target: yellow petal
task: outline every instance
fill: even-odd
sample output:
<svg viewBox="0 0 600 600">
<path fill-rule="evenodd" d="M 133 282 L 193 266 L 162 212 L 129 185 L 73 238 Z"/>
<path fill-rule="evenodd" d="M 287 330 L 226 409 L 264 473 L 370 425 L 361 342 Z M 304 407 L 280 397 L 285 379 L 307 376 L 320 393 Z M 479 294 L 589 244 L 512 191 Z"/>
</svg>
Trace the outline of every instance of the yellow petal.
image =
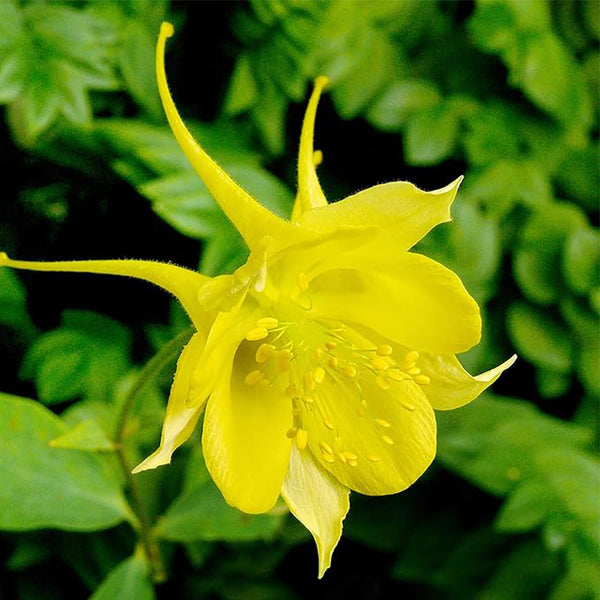
<svg viewBox="0 0 600 600">
<path fill-rule="evenodd" d="M 203 403 L 198 405 L 194 408 L 188 408 L 187 402 L 192 374 L 205 343 L 205 339 L 203 335 L 196 333 L 184 348 L 178 360 L 176 372 L 170 394 L 159 448 L 134 469 L 132 473 L 136 473 L 170 463 L 173 452 L 189 438 L 193 431 L 204 407 Z"/>
<path fill-rule="evenodd" d="M 423 473 L 433 460 L 436 448 L 436 426 L 433 410 L 419 386 L 411 381 L 392 382 L 385 390 L 376 383 L 376 378 L 367 376 L 363 371 L 352 379 L 339 378 L 336 382 L 326 380 L 319 389 L 319 396 L 314 398 L 315 409 L 306 412 L 304 426 L 309 432 L 309 447 L 314 457 L 345 486 L 360 493 L 371 495 L 392 494 L 406 489 Z M 324 443 L 332 449 L 332 453 L 323 452 Z"/>
<path fill-rule="evenodd" d="M 255 353 L 257 344 L 244 341 L 240 345 L 232 365 L 231 360 L 222 371 L 207 405 L 202 442 L 207 467 L 213 479 L 230 505 L 249 513 L 262 513 L 271 509 L 278 498 L 288 465 L 291 441 L 285 434 L 292 424 L 291 401 L 284 394 L 285 383 L 282 378 L 268 385 L 250 385 L 245 382 L 246 376 L 256 368 Z"/>
<path fill-rule="evenodd" d="M 294 235 L 294 229 L 288 222 L 281 219 L 266 209 L 230 178 L 228 174 L 215 163 L 195 140 L 183 122 L 171 97 L 166 78 L 164 59 L 165 42 L 173 33 L 173 26 L 169 23 L 162 23 L 156 53 L 156 72 L 160 96 L 171 128 L 181 148 L 196 171 L 224 212 L 236 227 L 250 248 L 258 244 L 264 235 L 285 239 L 286 236 Z"/>
<path fill-rule="evenodd" d="M 93 273 L 135 277 L 156 284 L 174 295 L 178 299 L 198 330 L 205 331 L 208 324 L 206 317 L 198 302 L 198 295 L 202 287 L 208 282 L 210 278 L 188 269 L 165 263 L 141 260 L 94 260 L 45 262 L 12 260 L 4 253 L 0 253 L 0 266 L 7 266 L 20 269 L 40 271 Z"/>
<path fill-rule="evenodd" d="M 320 96 L 328 81 L 328 77 L 320 76 L 315 81 L 314 89 L 308 104 L 303 123 L 300 141 L 298 164 L 298 193 L 292 215 L 292 221 L 296 221 L 301 214 L 314 208 L 328 205 L 316 175 L 315 165 L 314 142 L 314 132 L 316 112 Z"/>
<path fill-rule="evenodd" d="M 311 230 L 322 232 L 331 231 L 341 226 L 370 227 L 377 227 L 393 238 L 401 249 L 408 249 L 420 240 L 436 225 L 451 220 L 450 206 L 454 200 L 459 186 L 463 178 L 460 177 L 446 187 L 429 192 L 422 191 L 410 183 L 401 181 L 382 184 L 372 187 L 332 204 L 303 213 L 298 220 L 298 224 Z"/>
<path fill-rule="evenodd" d="M 502 364 L 488 371 L 477 376 L 471 376 L 462 366 L 454 355 L 434 355 L 422 353 L 419 359 L 419 364 L 423 373 L 429 377 L 431 381 L 422 389 L 435 410 L 448 410 L 460 407 L 470 402 L 476 398 L 488 387 L 498 379 L 502 372 L 510 367 L 515 361 L 518 356 L 514 355 Z"/>
<path fill-rule="evenodd" d="M 481 320 L 478 306 L 465 289 L 458 276 L 438 263 L 421 255 L 403 252 L 393 252 L 382 245 L 381 252 L 356 253 L 351 261 L 344 255 L 323 262 L 332 267 L 335 259 L 353 267 L 327 270 L 311 280 L 309 289 L 313 316 L 365 326 L 388 338 L 412 348 L 439 354 L 463 352 L 479 342 L 481 330 Z"/>
<path fill-rule="evenodd" d="M 292 446 L 288 471 L 282 487 L 281 494 L 292 514 L 311 532 L 317 545 L 319 560 L 319 579 L 330 566 L 332 554 L 342 534 L 342 523 L 349 509 L 349 489 L 341 484 L 329 473 L 319 466 L 310 453 L 298 450 L 295 446 Z"/>
</svg>

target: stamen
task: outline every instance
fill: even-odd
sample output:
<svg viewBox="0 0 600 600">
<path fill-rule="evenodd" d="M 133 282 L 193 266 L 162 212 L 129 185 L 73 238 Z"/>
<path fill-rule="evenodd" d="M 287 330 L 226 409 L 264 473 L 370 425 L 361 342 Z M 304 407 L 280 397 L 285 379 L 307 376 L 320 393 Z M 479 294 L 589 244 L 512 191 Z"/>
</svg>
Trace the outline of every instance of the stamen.
<svg viewBox="0 0 600 600">
<path fill-rule="evenodd" d="M 285 391 L 286 395 L 293 398 L 298 396 L 297 387 L 293 384 L 289 384 L 291 385 L 288 385 Z"/>
<path fill-rule="evenodd" d="M 333 341 L 329 341 L 326 343 L 326 347 L 328 350 L 332 350 L 336 348 L 337 347 L 337 343 Z"/>
<path fill-rule="evenodd" d="M 255 359 L 257 363 L 262 363 L 266 362 L 269 358 L 275 354 L 276 348 L 271 344 L 263 343 L 258 348 L 255 355 Z"/>
<path fill-rule="evenodd" d="M 393 349 L 390 345 L 386 344 L 383 344 L 378 347 L 376 351 L 376 354 L 380 356 L 389 356 L 393 353 Z"/>
<path fill-rule="evenodd" d="M 345 464 L 347 464 L 347 460 L 343 452 L 339 452 L 337 455 L 341 462 Z"/>
<path fill-rule="evenodd" d="M 387 361 L 382 358 L 378 356 L 375 356 L 371 361 L 371 365 L 375 370 L 384 371 L 388 369 L 389 365 Z"/>
<path fill-rule="evenodd" d="M 334 426 L 328 419 L 324 418 L 323 421 L 323 425 L 328 429 L 332 431 L 336 428 Z"/>
<path fill-rule="evenodd" d="M 286 437 L 290 439 L 291 439 L 295 438 L 298 431 L 299 430 L 295 427 L 291 427 L 293 428 L 288 429 L 286 433 Z"/>
<path fill-rule="evenodd" d="M 404 359 L 407 363 L 412 363 L 416 362 L 419 358 L 420 356 L 419 352 L 415 350 L 412 350 L 407 353 Z"/>
<path fill-rule="evenodd" d="M 406 378 L 402 372 L 394 370 L 390 370 L 386 373 L 386 377 L 395 381 L 402 381 Z"/>
<path fill-rule="evenodd" d="M 262 380 L 263 376 L 263 375 L 262 371 L 258 370 L 254 370 L 252 371 L 246 375 L 245 380 L 244 380 L 247 385 L 252 386 L 256 385 L 258 382 Z"/>
<path fill-rule="evenodd" d="M 334 356 L 333 356 L 331 357 L 330 357 L 327 363 L 329 367 L 333 369 L 337 368 L 339 360 Z"/>
<path fill-rule="evenodd" d="M 303 376 L 303 380 L 305 389 L 309 391 L 313 391 L 315 388 L 315 381 L 313 373 L 310 371 L 306 371 Z"/>
<path fill-rule="evenodd" d="M 381 439 L 387 444 L 389 445 L 393 445 L 395 444 L 394 440 L 390 437 L 386 435 L 383 435 Z"/>
<path fill-rule="evenodd" d="M 323 368 L 322 367 L 318 367 L 314 370 L 313 375 L 314 382 L 315 382 L 319 384 L 324 382 L 325 376 L 325 372 Z"/>
<path fill-rule="evenodd" d="M 265 338 L 269 335 L 268 330 L 264 327 L 254 327 L 247 332 L 245 339 L 249 341 L 257 341 L 261 340 Z"/>
<path fill-rule="evenodd" d="M 350 378 L 354 378 L 357 374 L 357 368 L 352 365 L 347 365 L 344 369 L 343 373 L 346 377 Z"/>
<path fill-rule="evenodd" d="M 376 418 L 375 420 L 376 424 L 384 428 L 390 428 L 391 426 L 391 424 L 385 420 L 384 419 Z"/>
<path fill-rule="evenodd" d="M 345 451 L 343 454 L 348 461 L 355 461 L 359 458 L 358 457 L 355 453 L 349 451 Z"/>
<path fill-rule="evenodd" d="M 298 429 L 295 438 L 296 445 L 299 450 L 302 450 L 306 448 L 308 441 L 308 434 L 306 430 L 302 429 Z"/>
<path fill-rule="evenodd" d="M 375 380 L 378 386 L 385 391 L 389 389 L 390 385 L 386 378 L 380 375 L 378 375 Z"/>
<path fill-rule="evenodd" d="M 330 445 L 323 441 L 322 440 L 319 444 L 320 449 L 321 447 L 322 452 L 329 454 L 333 454 L 333 450 Z"/>
<path fill-rule="evenodd" d="M 418 375 L 421 373 L 421 369 L 418 367 L 413 367 L 406 371 L 409 375 Z"/>
<path fill-rule="evenodd" d="M 415 382 L 420 385 L 426 385 L 430 383 L 431 381 L 430 377 L 426 375 L 418 374 L 414 379 Z"/>
<path fill-rule="evenodd" d="M 292 353 L 289 350 L 285 349 L 276 353 L 276 367 L 279 372 L 285 372 L 289 370 L 291 365 L 291 361 L 293 357 Z"/>
<path fill-rule="evenodd" d="M 381 460 L 380 457 L 372 453 L 367 453 L 366 456 L 369 461 L 374 462 L 378 462 Z"/>
<path fill-rule="evenodd" d="M 265 328 L 269 330 L 274 329 L 278 327 L 279 323 L 278 319 L 274 317 L 261 317 L 256 322 L 256 327 L 260 327 Z"/>
<path fill-rule="evenodd" d="M 333 455 L 333 454 L 322 453 L 321 458 L 324 462 L 326 462 L 330 464 L 332 464 L 335 462 L 335 458 Z"/>
<path fill-rule="evenodd" d="M 297 280 L 297 284 L 300 289 L 303 293 L 307 291 L 309 287 L 309 283 L 308 278 L 305 273 L 301 272 L 298 272 L 296 280 Z"/>
</svg>

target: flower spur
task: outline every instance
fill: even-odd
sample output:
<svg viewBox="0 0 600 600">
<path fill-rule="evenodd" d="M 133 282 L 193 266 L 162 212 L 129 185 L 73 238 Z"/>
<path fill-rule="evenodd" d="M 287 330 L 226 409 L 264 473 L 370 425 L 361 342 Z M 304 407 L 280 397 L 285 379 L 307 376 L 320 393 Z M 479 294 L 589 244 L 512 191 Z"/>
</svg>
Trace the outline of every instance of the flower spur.
<svg viewBox="0 0 600 600">
<path fill-rule="evenodd" d="M 407 488 L 426 470 L 436 454 L 435 410 L 454 409 L 473 400 L 515 361 L 515 357 L 476 378 L 464 371 L 455 355 L 479 343 L 481 328 L 479 309 L 455 274 L 435 261 L 408 250 L 436 225 L 450 220 L 450 209 L 462 177 L 442 189 L 427 193 L 404 181 L 373 186 L 332 205 L 327 203 L 315 171 L 321 156 L 312 149 L 317 102 L 328 80 L 318 77 L 302 125 L 298 164 L 298 191 L 290 222 L 277 217 L 248 195 L 209 157 L 186 129 L 171 98 L 164 69 L 165 42 L 174 33 L 171 24 L 162 24 L 156 55 L 157 84 L 169 123 L 182 150 L 249 247 L 251 256 L 234 274 L 212 278 L 172 264 L 131 260 L 56 262 L 16 261 L 0 253 L 0 265 L 30 270 L 84 272 L 131 276 L 151 282 L 176 295 L 196 329 L 180 356 L 171 390 L 159 448 L 136 468 L 136 472 L 169 463 L 173 452 L 189 438 L 204 411 L 202 446 L 208 470 L 228 503 L 248 513 L 268 512 L 281 494 L 291 511 L 313 534 L 319 551 L 319 577 L 327 570 L 349 508 L 349 490 L 371 495 L 393 494 Z"/>
</svg>

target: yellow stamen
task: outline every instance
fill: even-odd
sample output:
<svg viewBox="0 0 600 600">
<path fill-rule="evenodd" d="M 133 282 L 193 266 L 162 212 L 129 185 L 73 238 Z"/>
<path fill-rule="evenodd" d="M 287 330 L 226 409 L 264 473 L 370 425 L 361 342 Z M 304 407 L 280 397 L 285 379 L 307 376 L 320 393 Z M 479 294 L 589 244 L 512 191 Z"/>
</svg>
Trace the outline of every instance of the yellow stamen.
<svg viewBox="0 0 600 600">
<path fill-rule="evenodd" d="M 394 370 L 389 370 L 386 374 L 386 376 L 390 379 L 397 381 L 401 381 L 405 379 L 405 377 L 401 372 Z"/>
<path fill-rule="evenodd" d="M 308 396 L 305 396 L 302 398 L 303 402 L 304 402 L 308 404 L 313 404 L 314 402 L 313 398 Z"/>
<path fill-rule="evenodd" d="M 374 462 L 378 462 L 381 460 L 380 457 L 372 453 L 367 453 L 366 456 L 369 461 Z"/>
<path fill-rule="evenodd" d="M 323 425 L 328 429 L 332 431 L 334 430 L 334 426 L 330 421 L 325 418 L 323 420 Z"/>
<path fill-rule="evenodd" d="M 262 371 L 258 370 L 254 370 L 252 371 L 246 375 L 245 380 L 244 380 L 247 385 L 251 386 L 255 385 L 260 381 L 262 380 L 263 376 L 263 375 Z"/>
<path fill-rule="evenodd" d="M 384 371 L 388 369 L 389 365 L 387 361 L 382 358 L 378 356 L 375 356 L 371 361 L 371 365 L 375 370 Z"/>
<path fill-rule="evenodd" d="M 321 458 L 324 461 L 330 464 L 332 464 L 335 462 L 335 458 L 333 455 L 333 454 L 322 453 Z"/>
<path fill-rule="evenodd" d="M 375 419 L 376 424 L 384 428 L 390 428 L 391 426 L 391 424 L 387 421 L 386 420 L 377 418 L 378 419 Z"/>
<path fill-rule="evenodd" d="M 330 341 L 326 343 L 326 347 L 328 350 L 332 350 L 336 348 L 337 347 L 337 343 L 333 341 Z"/>
<path fill-rule="evenodd" d="M 430 383 L 431 381 L 430 377 L 426 375 L 420 374 L 416 376 L 414 380 L 417 384 L 422 385 L 426 385 Z"/>
<path fill-rule="evenodd" d="M 337 368 L 338 364 L 338 360 L 336 357 L 332 356 L 333 357 L 330 357 L 327 363 L 329 367 L 333 369 Z"/>
<path fill-rule="evenodd" d="M 343 373 L 346 377 L 350 378 L 354 378 L 357 374 L 357 368 L 352 365 L 347 365 L 344 369 Z"/>
<path fill-rule="evenodd" d="M 404 360 L 408 363 L 412 363 L 417 361 L 419 359 L 420 355 L 418 351 L 414 350 L 412 350 L 407 353 Z"/>
<path fill-rule="evenodd" d="M 395 444 L 394 440 L 390 437 L 386 435 L 383 435 L 381 439 L 387 444 L 389 445 L 393 445 Z"/>
<path fill-rule="evenodd" d="M 383 344 L 378 347 L 376 351 L 376 354 L 380 356 L 389 356 L 393 353 L 393 349 L 390 345 L 386 344 Z"/>
<path fill-rule="evenodd" d="M 337 455 L 339 459 L 340 459 L 342 463 L 347 464 L 347 460 L 343 452 L 339 452 Z"/>
<path fill-rule="evenodd" d="M 258 348 L 255 355 L 255 359 L 257 363 L 262 363 L 266 362 L 269 358 L 275 354 L 276 348 L 271 344 L 263 343 Z"/>
<path fill-rule="evenodd" d="M 322 440 L 319 444 L 320 449 L 321 447 L 322 452 L 329 454 L 333 454 L 333 450 L 330 445 L 323 441 Z"/>
<path fill-rule="evenodd" d="M 384 390 L 388 390 L 390 387 L 390 385 L 386 378 L 380 375 L 378 375 L 375 380 L 377 384 L 380 388 Z"/>
<path fill-rule="evenodd" d="M 317 347 L 315 354 L 318 361 L 322 360 L 324 356 L 324 351 L 322 347 Z"/>
<path fill-rule="evenodd" d="M 285 372 L 289 370 L 291 365 L 291 361 L 293 357 L 292 353 L 289 350 L 285 349 L 276 353 L 276 367 L 279 372 Z"/>
<path fill-rule="evenodd" d="M 309 391 L 313 391 L 315 388 L 315 381 L 313 373 L 310 371 L 306 371 L 303 376 L 303 380 L 305 389 Z"/>
<path fill-rule="evenodd" d="M 256 327 L 260 327 L 265 328 L 269 330 L 274 329 L 278 327 L 279 323 L 278 319 L 273 317 L 263 317 L 258 319 L 256 323 Z"/>
<path fill-rule="evenodd" d="M 285 394 L 290 397 L 297 397 L 298 395 L 296 386 L 293 384 L 289 384 L 291 385 L 288 385 L 285 391 Z"/>
<path fill-rule="evenodd" d="M 296 445 L 299 450 L 302 450 L 306 448 L 308 441 L 308 434 L 306 430 L 302 429 L 298 429 L 295 438 Z"/>
<path fill-rule="evenodd" d="M 355 453 L 349 451 L 345 451 L 343 454 L 348 461 L 355 461 L 359 458 L 358 457 Z"/>
<path fill-rule="evenodd" d="M 257 341 L 261 340 L 265 338 L 269 335 L 268 330 L 264 327 L 255 327 L 251 329 L 246 333 L 245 339 L 249 341 Z"/>
<path fill-rule="evenodd" d="M 288 429 L 286 433 L 286 437 L 290 439 L 291 439 L 295 438 L 298 431 L 299 430 L 295 427 L 291 427 L 293 428 Z"/>
<path fill-rule="evenodd" d="M 323 383 L 323 382 L 325 378 L 325 372 L 323 368 L 322 367 L 318 367 L 314 370 L 313 374 L 313 378 L 316 383 Z"/>
<path fill-rule="evenodd" d="M 406 371 L 409 375 L 418 375 L 421 373 L 421 369 L 418 367 L 413 367 Z"/>
</svg>

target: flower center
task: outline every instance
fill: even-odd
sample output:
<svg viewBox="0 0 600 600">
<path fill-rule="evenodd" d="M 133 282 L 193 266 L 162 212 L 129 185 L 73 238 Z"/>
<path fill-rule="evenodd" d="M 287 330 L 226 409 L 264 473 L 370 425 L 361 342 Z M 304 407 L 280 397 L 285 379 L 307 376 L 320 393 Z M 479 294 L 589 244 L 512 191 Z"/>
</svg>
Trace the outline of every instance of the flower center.
<svg viewBox="0 0 600 600">
<path fill-rule="evenodd" d="M 371 418 L 383 442 L 389 445 L 394 445 L 392 424 L 373 413 L 363 394 L 363 388 L 374 382 L 382 394 L 390 395 L 408 411 L 415 411 L 415 405 L 396 387 L 411 382 L 421 386 L 428 384 L 431 379 L 418 367 L 419 353 L 415 350 L 397 351 L 389 344 L 374 344 L 365 336 L 343 323 L 311 318 L 307 278 L 301 272 L 297 279 L 299 293 L 289 305 L 280 305 L 275 309 L 278 315 L 259 318 L 246 334 L 245 339 L 254 355 L 255 368 L 245 374 L 245 384 L 249 386 L 270 386 L 277 381 L 292 401 L 293 424 L 287 433 L 301 451 L 307 447 L 310 435 L 318 435 L 320 439 L 316 440 L 324 462 L 331 464 L 338 460 L 350 466 L 357 466 L 359 458 L 357 454 L 341 445 L 341 433 L 332 417 L 331 402 L 344 403 L 344 409 L 354 411 L 359 418 Z M 323 427 L 317 431 L 307 425 L 308 417 L 318 417 Z M 376 462 L 381 459 L 372 453 L 366 459 Z"/>
</svg>

